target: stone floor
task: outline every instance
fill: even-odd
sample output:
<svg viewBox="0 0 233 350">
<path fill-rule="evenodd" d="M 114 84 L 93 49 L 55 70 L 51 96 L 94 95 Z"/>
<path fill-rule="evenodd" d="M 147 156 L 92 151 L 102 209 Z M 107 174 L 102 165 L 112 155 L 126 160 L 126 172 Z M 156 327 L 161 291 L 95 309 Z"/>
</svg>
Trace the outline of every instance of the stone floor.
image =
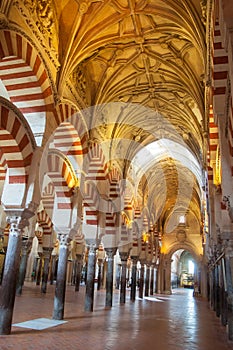
<svg viewBox="0 0 233 350">
<path fill-rule="evenodd" d="M 79 292 L 75 292 L 73 286 L 67 286 L 65 312 L 64 323 L 52 327 L 46 326 L 52 321 L 54 286 L 48 286 L 48 291 L 46 295 L 40 294 L 40 288 L 31 282 L 25 284 L 22 296 L 16 298 L 13 320 L 13 324 L 42 318 L 44 329 L 33 329 L 13 325 L 11 335 L 0 337 L 0 350 L 12 349 L 17 350 L 73 350 L 120 350 L 157 350 L 220 350 L 233 349 L 233 343 L 227 340 L 226 329 L 220 325 L 220 321 L 213 311 L 209 309 L 208 302 L 199 297 L 193 297 L 191 289 L 174 289 L 172 295 L 155 295 L 148 298 L 138 299 L 134 302 L 129 301 L 129 290 L 127 294 L 126 305 L 119 305 L 119 291 L 114 291 L 113 308 L 105 309 L 105 291 L 95 291 L 94 312 L 90 313 L 84 311 L 84 300 L 85 286 L 81 287 Z"/>
</svg>

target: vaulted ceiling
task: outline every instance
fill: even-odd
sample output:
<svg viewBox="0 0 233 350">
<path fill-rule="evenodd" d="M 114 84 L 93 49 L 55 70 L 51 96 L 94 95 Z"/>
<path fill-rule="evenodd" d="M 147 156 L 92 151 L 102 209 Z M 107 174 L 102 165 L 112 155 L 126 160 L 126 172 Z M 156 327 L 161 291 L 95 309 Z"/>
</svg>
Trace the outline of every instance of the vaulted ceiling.
<svg viewBox="0 0 233 350">
<path fill-rule="evenodd" d="M 102 144 L 109 167 L 114 166 L 119 168 L 124 178 L 130 177 L 134 182 L 142 198 L 146 199 L 158 216 L 169 217 L 176 209 L 180 212 L 189 212 L 200 220 L 202 169 L 205 164 L 206 144 L 203 136 L 206 132 L 205 107 L 206 50 L 205 17 L 205 1 L 195 0 L 53 0 L 47 1 L 23 0 L 15 1 L 10 13 L 11 23 L 18 22 L 29 32 L 36 26 L 38 45 L 43 47 L 54 84 L 54 92 L 57 100 L 72 101 L 84 116 L 90 139 Z M 2 1 L 1 7 L 7 7 L 7 1 Z M 86 115 L 83 110 L 90 110 Z M 23 17 L 19 21 L 19 13 Z M 47 132 L 51 132 L 47 126 Z"/>
</svg>

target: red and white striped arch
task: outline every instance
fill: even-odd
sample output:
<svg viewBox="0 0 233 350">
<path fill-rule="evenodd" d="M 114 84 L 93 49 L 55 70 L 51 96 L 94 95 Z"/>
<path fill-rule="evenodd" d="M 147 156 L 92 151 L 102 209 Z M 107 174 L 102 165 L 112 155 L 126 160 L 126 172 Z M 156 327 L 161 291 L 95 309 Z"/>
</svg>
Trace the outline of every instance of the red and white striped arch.
<svg viewBox="0 0 233 350">
<path fill-rule="evenodd" d="M 50 218 L 45 210 L 43 210 L 37 213 L 37 221 L 40 227 L 42 227 L 43 231 L 42 244 L 43 247 L 52 247 L 53 244 L 52 239 L 52 229 L 53 225 L 51 220 Z"/>
<path fill-rule="evenodd" d="M 55 193 L 54 186 L 52 182 L 49 182 L 44 188 L 42 194 L 41 199 L 44 207 L 49 217 L 52 217 L 53 209 L 54 205 L 54 201 Z"/>
<path fill-rule="evenodd" d="M 0 98 L 0 158 L 2 181 L 5 176 L 5 184 L 3 192 L 3 199 L 4 204 L 21 205 L 21 202 L 25 193 L 26 186 L 30 167 L 34 150 L 36 146 L 35 141 L 28 124 L 21 113 L 16 109 L 13 106 L 10 102 L 1 97 Z"/>
<path fill-rule="evenodd" d="M 213 167 L 214 169 L 216 161 L 217 149 L 219 144 L 218 127 L 214 122 L 214 119 L 212 106 L 210 107 L 209 120 L 209 146 L 208 165 L 208 179 L 212 184 L 214 180 L 214 172 Z"/>
<path fill-rule="evenodd" d="M 214 116 L 217 117 L 224 113 L 226 93 L 227 89 L 227 83 L 229 67 L 228 66 L 228 56 L 226 52 L 222 43 L 222 38 L 219 23 L 215 22 L 214 36 L 213 59 L 213 100 Z"/>
<path fill-rule="evenodd" d="M 65 125 L 67 122 L 67 126 L 70 125 L 70 129 L 74 132 L 73 130 L 75 130 L 80 140 L 82 147 L 82 154 L 86 153 L 87 151 L 87 146 L 88 134 L 87 127 L 85 124 L 85 122 L 81 112 L 77 111 L 76 107 L 69 103 L 62 102 L 54 109 L 53 114 L 56 121 L 58 127 Z"/>
<path fill-rule="evenodd" d="M 79 136 L 76 130 L 73 125 L 68 122 L 62 122 L 56 130 L 54 134 L 53 141 L 53 147 L 58 150 L 61 151 L 64 155 L 68 157 L 74 169 L 75 172 L 79 177 L 81 172 L 83 159 L 83 151 L 81 141 Z"/>
<path fill-rule="evenodd" d="M 56 150 L 50 150 L 48 154 L 47 163 L 48 168 L 47 170 L 47 174 L 51 180 L 54 187 L 55 195 L 54 203 L 53 214 L 52 220 L 54 225 L 59 226 L 65 226 L 70 227 L 70 220 L 72 213 L 73 206 L 72 205 L 72 197 L 73 191 L 72 189 L 74 186 L 76 178 L 73 170 L 71 165 L 66 157 L 60 152 Z"/>
<path fill-rule="evenodd" d="M 105 162 L 105 158 L 100 145 L 95 143 L 89 148 L 89 152 L 85 155 L 84 162 L 85 177 L 84 186 L 82 190 L 83 198 L 83 207 L 84 211 L 83 220 L 83 229 L 85 238 L 94 238 L 98 229 L 99 224 L 98 219 L 99 210 L 101 210 L 100 206 L 101 202 L 101 193 L 108 193 L 109 189 L 109 183 L 107 177 L 107 168 Z"/>
<path fill-rule="evenodd" d="M 48 75 L 41 58 L 34 47 L 22 36 L 14 31 L 6 30 L 0 30 L 0 88 L 1 94 L 19 108 L 27 120 L 32 130 L 38 145 L 41 145 L 42 140 L 45 129 L 46 117 L 46 112 L 54 109 L 53 98 L 53 94 Z"/>
</svg>

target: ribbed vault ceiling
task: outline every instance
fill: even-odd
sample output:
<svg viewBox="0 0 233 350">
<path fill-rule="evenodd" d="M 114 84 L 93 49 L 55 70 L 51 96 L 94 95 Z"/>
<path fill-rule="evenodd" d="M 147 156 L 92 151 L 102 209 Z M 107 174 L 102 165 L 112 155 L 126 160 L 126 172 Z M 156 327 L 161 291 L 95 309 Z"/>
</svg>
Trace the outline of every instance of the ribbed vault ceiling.
<svg viewBox="0 0 233 350">
<path fill-rule="evenodd" d="M 108 163 L 121 169 L 125 178 L 130 168 L 134 173 L 134 180 L 137 184 L 139 193 L 155 205 L 157 213 L 161 213 L 165 216 L 177 207 L 193 211 L 199 217 L 200 202 L 201 170 L 203 159 L 203 134 L 205 130 L 204 111 L 204 86 L 205 36 L 200 1 L 157 0 L 83 1 L 57 1 L 56 6 L 59 31 L 59 57 L 61 64 L 58 82 L 58 90 L 63 91 L 65 84 L 72 84 L 80 93 L 85 90 L 85 107 L 94 106 L 89 115 L 85 116 L 90 135 L 93 140 L 101 143 Z M 161 143 L 160 139 L 168 140 Z M 129 165 L 133 159 L 133 165 Z"/>
</svg>

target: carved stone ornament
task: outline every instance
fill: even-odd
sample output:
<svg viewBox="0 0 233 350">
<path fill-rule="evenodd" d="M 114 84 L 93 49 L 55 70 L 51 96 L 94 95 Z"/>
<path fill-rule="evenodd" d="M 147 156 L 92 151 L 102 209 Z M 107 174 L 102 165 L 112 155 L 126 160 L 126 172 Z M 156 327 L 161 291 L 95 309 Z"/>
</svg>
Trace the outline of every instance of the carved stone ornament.
<svg viewBox="0 0 233 350">
<path fill-rule="evenodd" d="M 64 234 L 60 233 L 59 232 L 58 237 L 60 245 L 60 248 L 68 248 L 69 244 L 71 240 L 68 234 Z"/>
<path fill-rule="evenodd" d="M 185 230 L 180 230 L 182 229 L 178 230 L 177 234 L 176 235 L 177 240 L 180 242 L 184 242 L 186 239 L 186 234 Z"/>
<path fill-rule="evenodd" d="M 82 100 L 86 103 L 89 101 L 87 101 L 86 90 L 87 82 L 83 69 L 82 64 L 81 66 L 79 65 L 72 73 L 70 79 L 71 82 L 73 86 L 74 86 Z"/>
<path fill-rule="evenodd" d="M 223 201 L 226 206 L 231 222 L 233 222 L 233 196 L 232 194 L 230 195 L 226 195 L 223 197 Z"/>
<path fill-rule="evenodd" d="M 29 225 L 29 223 L 27 219 L 20 216 L 14 215 L 16 216 L 11 216 L 7 217 L 7 221 L 10 225 L 9 235 L 14 236 L 18 237 L 22 235 L 23 229 L 25 227 Z"/>
<path fill-rule="evenodd" d="M 7 18 L 6 17 L 3 13 L 0 13 L 0 29 L 4 29 L 8 28 L 9 23 Z"/>
<path fill-rule="evenodd" d="M 58 37 L 56 21 L 56 17 L 53 8 L 52 4 L 52 0 L 24 0 L 20 1 L 18 0 L 14 0 L 13 3 L 21 14 L 28 26 L 36 37 L 40 44 L 43 48 L 57 69 L 58 69 L 60 65 L 58 61 Z"/>
</svg>

